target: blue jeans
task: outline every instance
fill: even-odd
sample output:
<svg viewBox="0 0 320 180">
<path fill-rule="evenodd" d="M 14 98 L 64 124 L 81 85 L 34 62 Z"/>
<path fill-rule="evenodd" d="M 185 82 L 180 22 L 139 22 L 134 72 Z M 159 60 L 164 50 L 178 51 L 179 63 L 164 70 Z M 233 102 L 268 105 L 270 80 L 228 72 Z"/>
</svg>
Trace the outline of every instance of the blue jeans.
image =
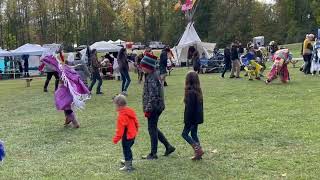
<svg viewBox="0 0 320 180">
<path fill-rule="evenodd" d="M 122 138 L 122 143 L 123 153 L 125 161 L 132 161 L 133 159 L 133 157 L 131 147 L 132 147 L 134 143 L 134 139 L 128 140 L 127 137 L 127 132 L 126 129 Z"/>
<path fill-rule="evenodd" d="M 101 92 L 102 80 L 102 79 L 99 72 L 97 71 L 96 71 L 92 73 L 92 80 L 91 84 L 89 88 L 90 91 L 92 91 L 92 89 L 98 79 L 98 82 L 97 91 L 95 92 L 99 93 Z"/>
<path fill-rule="evenodd" d="M 191 145 L 195 144 L 196 143 L 200 143 L 198 136 L 198 125 L 185 125 L 182 133 L 182 137 Z M 191 136 L 189 136 L 189 134 L 191 131 Z"/>
<path fill-rule="evenodd" d="M 122 92 L 127 91 L 128 88 L 131 82 L 130 76 L 128 71 L 121 71 L 120 74 L 121 72 L 122 86 L 121 90 Z"/>
</svg>

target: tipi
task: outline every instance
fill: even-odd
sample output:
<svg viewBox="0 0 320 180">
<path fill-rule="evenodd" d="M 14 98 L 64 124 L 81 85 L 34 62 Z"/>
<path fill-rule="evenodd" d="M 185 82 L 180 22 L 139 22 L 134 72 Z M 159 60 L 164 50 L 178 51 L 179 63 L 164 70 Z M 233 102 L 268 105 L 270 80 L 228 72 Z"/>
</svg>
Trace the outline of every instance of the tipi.
<svg viewBox="0 0 320 180">
<path fill-rule="evenodd" d="M 209 51 L 211 51 L 215 48 L 216 44 L 214 43 L 206 43 L 202 42 L 196 31 L 194 27 L 193 16 L 196 11 L 197 7 L 198 4 L 200 0 L 198 0 L 196 4 L 196 2 L 191 2 L 195 5 L 194 6 L 190 6 L 190 8 L 185 9 L 185 13 L 188 23 L 186 28 L 177 46 L 174 47 L 173 50 L 174 57 L 178 64 L 180 65 L 184 64 L 188 62 L 188 51 L 191 46 L 195 47 L 201 55 L 204 52 L 208 58 L 209 56 Z M 184 6 L 183 8 L 184 4 L 181 9 L 184 10 Z"/>
</svg>

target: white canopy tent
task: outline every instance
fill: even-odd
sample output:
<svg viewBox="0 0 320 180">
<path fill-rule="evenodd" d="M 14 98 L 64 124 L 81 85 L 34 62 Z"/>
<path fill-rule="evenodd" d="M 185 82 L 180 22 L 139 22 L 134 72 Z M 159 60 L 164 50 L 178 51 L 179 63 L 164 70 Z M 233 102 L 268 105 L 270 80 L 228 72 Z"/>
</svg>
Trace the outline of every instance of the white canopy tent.
<svg viewBox="0 0 320 180">
<path fill-rule="evenodd" d="M 4 50 L 0 48 L 0 57 L 3 57 L 12 56 L 11 52 Z"/>
<path fill-rule="evenodd" d="M 107 42 L 113 44 L 115 42 L 111 40 L 110 40 Z"/>
<path fill-rule="evenodd" d="M 35 44 L 26 44 L 16 49 L 11 51 L 12 55 L 15 56 L 29 55 L 30 56 L 41 56 L 47 49 L 40 46 L 41 45 Z"/>
<path fill-rule="evenodd" d="M 44 53 L 48 51 L 48 49 L 41 46 L 37 44 L 26 44 L 16 49 L 11 51 L 12 56 L 19 56 L 28 55 L 29 57 L 28 61 L 29 65 L 29 73 L 32 75 L 39 75 L 39 71 L 37 70 L 40 64 L 40 58 Z"/>
<path fill-rule="evenodd" d="M 198 50 L 199 54 L 205 53 L 207 57 L 209 57 L 209 53 L 216 47 L 216 44 L 214 43 L 210 43 L 202 42 L 196 31 L 194 27 L 194 23 L 192 22 L 190 22 L 187 26 L 185 31 L 178 45 L 173 48 L 173 51 L 174 57 L 178 64 L 181 65 L 181 63 L 184 63 L 188 61 L 188 53 L 189 47 L 193 46 L 194 47 Z"/>
<path fill-rule="evenodd" d="M 125 45 L 126 42 L 120 39 L 119 39 L 115 41 L 111 44 L 118 45 Z"/>
<path fill-rule="evenodd" d="M 91 45 L 90 47 L 91 51 L 92 49 L 96 49 L 98 51 L 96 52 L 102 53 L 119 52 L 121 48 L 121 47 L 115 45 L 107 42 L 105 41 L 99 41 L 101 42 L 97 42 Z M 87 49 L 85 49 L 80 52 L 83 54 L 85 53 Z"/>
</svg>

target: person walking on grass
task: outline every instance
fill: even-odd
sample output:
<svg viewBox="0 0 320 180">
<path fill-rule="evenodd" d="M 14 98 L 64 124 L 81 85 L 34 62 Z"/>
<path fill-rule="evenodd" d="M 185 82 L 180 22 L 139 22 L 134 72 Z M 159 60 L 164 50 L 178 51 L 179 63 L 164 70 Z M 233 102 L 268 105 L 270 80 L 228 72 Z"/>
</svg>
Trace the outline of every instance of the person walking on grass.
<svg viewBox="0 0 320 180">
<path fill-rule="evenodd" d="M 160 77 L 156 71 L 157 57 L 152 54 L 146 52 L 144 57 L 141 62 L 141 67 L 145 74 L 145 79 L 143 91 L 143 109 L 145 116 L 148 120 L 148 129 L 150 137 L 151 143 L 151 151 L 149 155 L 142 157 L 144 159 L 152 160 L 158 158 L 157 154 L 158 144 L 158 139 L 165 146 L 166 150 L 164 156 L 168 156 L 176 150 L 168 141 L 162 132 L 159 130 L 158 125 L 159 118 L 165 108 L 164 96 L 163 87 L 161 84 Z"/>
<path fill-rule="evenodd" d="M 224 67 L 221 77 L 224 78 L 225 73 L 229 70 L 231 70 L 231 52 L 229 47 L 226 47 L 224 50 Z"/>
<path fill-rule="evenodd" d="M 103 82 L 101 77 L 100 74 L 100 70 L 101 66 L 100 62 L 99 62 L 97 57 L 97 53 L 96 49 L 93 49 L 90 55 L 90 59 L 92 76 L 92 81 L 90 86 L 89 87 L 89 91 L 91 92 L 97 80 L 98 80 L 97 91 L 96 89 L 96 94 L 99 95 L 104 94 L 101 91 L 101 87 Z"/>
<path fill-rule="evenodd" d="M 200 62 L 200 57 L 199 52 L 198 50 L 194 50 L 196 51 L 194 52 L 192 57 L 193 67 L 194 71 L 198 73 L 199 75 L 200 71 L 200 65 L 201 67 Z"/>
<path fill-rule="evenodd" d="M 160 57 L 160 61 L 159 66 L 160 64 L 159 70 L 160 68 L 160 74 L 161 82 L 163 86 L 168 86 L 166 80 L 167 72 L 168 56 L 169 51 L 170 53 L 170 49 L 169 47 L 165 47 L 162 51 Z"/>
<path fill-rule="evenodd" d="M 311 68 L 312 53 L 313 49 L 313 45 L 312 45 L 314 40 L 314 36 L 313 34 L 309 34 L 305 40 L 303 44 L 303 57 L 305 64 L 304 69 L 303 69 L 305 74 L 308 75 L 306 74 L 311 74 L 310 70 Z"/>
<path fill-rule="evenodd" d="M 129 73 L 129 66 L 128 62 L 127 53 L 125 48 L 122 48 L 119 53 L 117 58 L 120 72 L 122 81 L 121 94 L 128 96 L 128 95 L 127 91 L 129 86 L 131 82 L 130 76 Z"/>
<path fill-rule="evenodd" d="M 234 42 L 231 47 L 231 54 L 232 68 L 230 78 L 240 78 L 240 65 L 239 54 L 237 46 Z"/>
<path fill-rule="evenodd" d="M 200 144 L 200 142 L 198 136 L 198 125 L 203 123 L 204 121 L 203 108 L 203 97 L 199 78 L 197 73 L 195 72 L 189 72 L 186 77 L 185 86 L 185 94 L 184 101 L 185 105 L 184 118 L 184 128 L 182 133 L 182 137 L 191 145 L 194 150 L 194 156 L 190 159 L 194 160 L 198 160 L 202 159 L 202 156 L 204 153 Z M 189 133 L 191 133 L 191 136 L 189 136 Z"/>
<path fill-rule="evenodd" d="M 46 80 L 44 86 L 44 92 L 48 92 L 48 86 L 53 75 L 55 78 L 55 92 L 58 88 L 59 82 L 59 73 L 49 66 L 47 65 L 45 65 L 44 71 L 45 71 L 47 75 Z"/>
<path fill-rule="evenodd" d="M 90 97 L 90 92 L 87 87 L 83 82 L 77 72 L 71 67 L 65 64 L 64 56 L 60 51 L 58 58 L 55 57 L 51 54 L 46 55 L 45 57 L 41 59 L 41 62 L 48 66 L 52 67 L 56 71 L 61 74 L 60 85 L 55 93 L 55 101 L 56 109 L 60 111 L 64 111 L 65 117 L 65 121 L 64 125 L 67 127 L 72 123 L 74 128 L 79 128 L 80 126 L 75 114 L 75 110 L 84 109 L 85 103 Z"/>
<path fill-rule="evenodd" d="M 138 83 L 140 84 L 142 83 L 144 74 L 142 70 L 141 69 L 140 65 L 141 61 L 143 58 L 143 53 L 139 54 L 139 55 L 135 57 L 135 65 L 137 69 L 138 79 Z"/>
<path fill-rule="evenodd" d="M 139 127 L 139 123 L 136 114 L 133 109 L 127 107 L 127 101 L 125 96 L 123 95 L 119 95 L 115 97 L 113 101 L 115 105 L 118 112 L 117 124 L 116 133 L 113 139 L 113 143 L 116 144 L 121 140 L 122 140 L 122 146 L 123 150 L 124 160 L 120 161 L 123 166 L 123 167 L 118 170 L 122 171 L 130 171 L 134 170 L 133 166 L 132 165 L 133 157 L 131 148 L 134 143 L 136 135 L 137 137 Z"/>
</svg>

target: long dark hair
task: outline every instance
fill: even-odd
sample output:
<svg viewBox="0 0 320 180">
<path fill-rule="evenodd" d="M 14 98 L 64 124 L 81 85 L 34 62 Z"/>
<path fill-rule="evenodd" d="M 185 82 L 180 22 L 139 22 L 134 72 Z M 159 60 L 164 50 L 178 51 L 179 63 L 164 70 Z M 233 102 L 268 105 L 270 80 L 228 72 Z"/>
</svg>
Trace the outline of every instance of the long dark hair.
<svg viewBox="0 0 320 180">
<path fill-rule="evenodd" d="M 187 74 L 185 84 L 185 93 L 184 102 L 187 103 L 187 98 L 191 93 L 195 93 L 199 102 L 203 102 L 203 98 L 202 91 L 200 84 L 200 82 L 198 74 L 195 72 L 192 71 Z"/>
<path fill-rule="evenodd" d="M 125 48 L 121 48 L 118 55 L 118 59 L 122 59 L 122 58 L 126 57 L 126 53 L 125 55 L 126 49 Z"/>
</svg>

